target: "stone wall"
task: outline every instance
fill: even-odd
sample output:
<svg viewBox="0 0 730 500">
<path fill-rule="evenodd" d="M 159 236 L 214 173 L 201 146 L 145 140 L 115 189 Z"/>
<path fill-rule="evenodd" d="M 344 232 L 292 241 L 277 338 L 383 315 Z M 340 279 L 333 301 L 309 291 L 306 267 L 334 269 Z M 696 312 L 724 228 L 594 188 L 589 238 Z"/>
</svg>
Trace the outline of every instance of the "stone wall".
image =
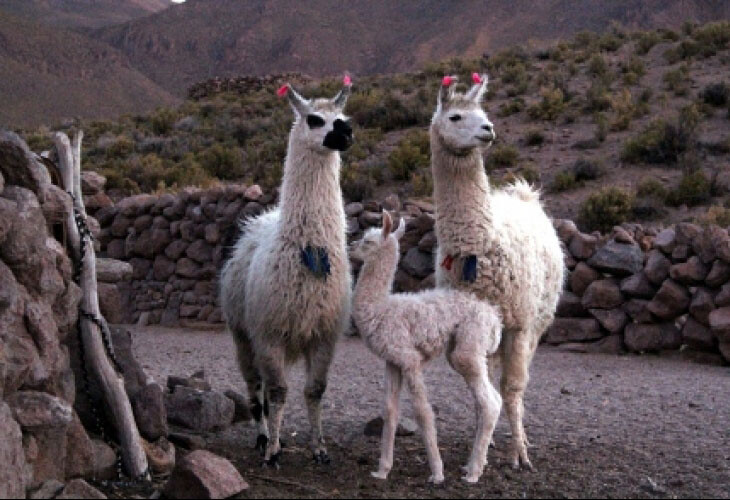
<svg viewBox="0 0 730 500">
<path fill-rule="evenodd" d="M 555 224 L 563 244 L 569 273 L 556 320 L 544 341 L 570 350 L 613 352 L 627 351 L 638 352 L 680 349 L 710 361 L 730 358 L 730 240 L 727 230 L 716 226 L 704 228 L 686 222 L 658 233 L 633 223 L 618 227 L 609 235 L 581 233 L 571 221 L 557 220 Z M 217 291 L 217 272 L 238 232 L 236 220 L 259 213 L 276 203 L 276 195 L 264 195 L 258 186 L 226 185 L 207 190 L 188 189 L 176 195 L 139 195 L 102 208 L 96 213 L 101 229 L 99 235 L 102 251 L 109 257 L 128 261 L 133 267 L 132 280 L 122 286 L 127 321 L 169 325 L 204 321 L 219 324 L 222 320 Z M 434 207 L 428 202 L 399 199 L 394 194 L 382 201 L 346 204 L 348 240 L 358 239 L 366 228 L 379 226 L 382 208 L 399 211 L 408 225 L 400 247 L 403 254 L 395 280 L 395 291 L 414 291 L 434 286 Z"/>
</svg>

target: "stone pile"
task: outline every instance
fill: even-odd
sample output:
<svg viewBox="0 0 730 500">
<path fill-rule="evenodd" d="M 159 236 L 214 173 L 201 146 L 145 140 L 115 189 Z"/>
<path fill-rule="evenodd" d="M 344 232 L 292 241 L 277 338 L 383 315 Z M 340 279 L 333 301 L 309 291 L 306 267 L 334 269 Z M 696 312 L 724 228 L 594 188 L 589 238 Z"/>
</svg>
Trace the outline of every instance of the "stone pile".
<svg viewBox="0 0 730 500">
<path fill-rule="evenodd" d="M 726 229 L 716 226 L 701 227 L 690 223 L 681 223 L 657 233 L 633 224 L 615 228 L 610 237 L 581 233 L 570 220 L 556 221 L 556 228 L 565 247 L 566 264 L 569 270 L 566 286 L 558 308 L 558 316 L 545 339 L 550 344 L 564 344 L 568 350 L 600 352 L 652 352 L 680 349 L 690 357 L 717 362 L 730 361 L 730 236 Z"/>
<path fill-rule="evenodd" d="M 206 99 L 223 92 L 230 92 L 242 95 L 259 91 L 265 88 L 273 89 L 285 83 L 291 83 L 297 85 L 303 84 L 311 81 L 311 78 L 295 72 L 261 76 L 245 76 L 224 78 L 218 77 L 201 82 L 194 85 L 189 88 L 188 93 L 189 98 L 196 100 Z"/>
</svg>

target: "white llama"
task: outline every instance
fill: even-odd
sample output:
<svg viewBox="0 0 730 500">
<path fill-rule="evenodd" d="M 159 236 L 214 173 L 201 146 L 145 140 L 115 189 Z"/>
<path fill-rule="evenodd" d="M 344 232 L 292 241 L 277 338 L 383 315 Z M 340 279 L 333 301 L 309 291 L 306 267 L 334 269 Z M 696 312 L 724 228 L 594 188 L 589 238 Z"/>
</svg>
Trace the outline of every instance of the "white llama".
<svg viewBox="0 0 730 500">
<path fill-rule="evenodd" d="M 431 471 L 430 482 L 443 483 L 443 465 L 438 448 L 433 410 L 428 401 L 422 373 L 423 365 L 445 351 L 450 364 L 466 381 L 476 402 L 477 430 L 470 459 L 464 469 L 464 480 L 471 483 L 478 481 L 487 462 L 488 447 L 501 409 L 501 396 L 488 380 L 487 357 L 495 353 L 500 342 L 501 322 L 498 310 L 470 293 L 453 290 L 431 290 L 418 293 L 389 294 L 400 255 L 398 241 L 405 228 L 402 218 L 397 230 L 391 234 L 392 218 L 384 211 L 382 230 L 371 228 L 361 240 L 353 245 L 352 255 L 365 261 L 355 288 L 353 303 L 353 318 L 364 341 L 375 354 L 386 361 L 384 423 L 378 472 L 372 473 L 375 478 L 386 479 L 392 467 L 394 440 L 398 420 L 401 385 L 404 378 L 412 396 L 417 419 L 423 435 Z"/>
<path fill-rule="evenodd" d="M 344 89 L 333 99 L 304 100 L 289 84 L 279 89 L 279 95 L 287 95 L 296 116 L 290 135 L 278 208 L 246 222 L 242 227 L 242 234 L 221 272 L 220 289 L 223 314 L 236 342 L 240 367 L 247 384 L 254 416 L 260 425 L 256 448 L 263 448 L 265 464 L 277 466 L 281 451 L 280 431 L 287 392 L 287 367 L 301 357 L 305 358 L 308 375 L 304 392 L 311 426 L 312 448 L 316 462 L 329 463 L 321 423 L 321 401 L 326 388 L 329 368 L 334 354 L 336 341 L 350 321 L 351 277 L 345 237 L 345 218 L 339 181 L 341 164 L 340 151 L 346 150 L 352 142 L 352 131 L 342 111 L 350 92 L 350 81 L 346 76 Z"/>
<path fill-rule="evenodd" d="M 527 454 L 528 441 L 523 426 L 523 399 L 529 376 L 529 367 L 540 338 L 552 321 L 562 288 L 564 277 L 563 256 L 557 235 L 539 200 L 539 194 L 522 180 L 502 189 L 491 189 L 483 164 L 482 153 L 495 139 L 494 127 L 480 105 L 487 86 L 487 76 L 473 74 L 474 84 L 465 95 L 454 91 L 455 77 L 444 77 L 430 131 L 438 245 L 436 278 L 438 286 L 469 291 L 500 308 L 504 327 L 499 353 L 502 367 L 501 392 L 512 433 L 510 459 L 513 467 L 532 467 Z M 490 363 L 490 373 L 496 367 Z"/>
</svg>

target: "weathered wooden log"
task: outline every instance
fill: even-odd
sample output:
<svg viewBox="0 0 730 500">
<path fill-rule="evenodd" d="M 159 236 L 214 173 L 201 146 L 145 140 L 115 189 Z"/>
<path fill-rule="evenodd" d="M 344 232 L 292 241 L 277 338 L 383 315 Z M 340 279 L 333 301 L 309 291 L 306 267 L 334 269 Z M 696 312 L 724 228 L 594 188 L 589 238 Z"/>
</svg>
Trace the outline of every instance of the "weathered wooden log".
<svg viewBox="0 0 730 500">
<path fill-rule="evenodd" d="M 81 340 L 89 370 L 98 382 L 120 441 L 123 466 L 130 477 L 135 478 L 148 474 L 148 463 L 136 422 L 122 376 L 116 372 L 106 352 L 103 337 L 104 333 L 96 323 L 87 319 L 81 321 Z M 83 311 L 97 317 L 101 317 L 96 276 L 96 258 L 92 240 L 80 233 L 73 212 L 68 218 L 68 237 L 69 249 L 74 260 L 80 268 L 80 286 L 82 290 L 81 306 Z M 86 215 L 81 188 L 81 145 L 83 134 L 80 130 L 73 138 L 73 146 L 65 133 L 56 133 L 53 138 L 59 153 L 60 169 L 65 190 L 73 194 L 75 211 L 85 219 Z"/>
</svg>

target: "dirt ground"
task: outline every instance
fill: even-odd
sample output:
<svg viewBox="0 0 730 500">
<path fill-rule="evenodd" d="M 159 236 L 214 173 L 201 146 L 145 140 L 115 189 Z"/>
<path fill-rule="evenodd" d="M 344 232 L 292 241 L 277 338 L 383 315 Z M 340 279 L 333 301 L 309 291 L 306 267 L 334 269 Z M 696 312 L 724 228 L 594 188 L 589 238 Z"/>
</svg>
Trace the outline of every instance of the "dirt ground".
<svg viewBox="0 0 730 500">
<path fill-rule="evenodd" d="M 460 482 L 459 466 L 466 462 L 474 428 L 473 404 L 463 382 L 442 359 L 433 363 L 426 372 L 431 402 L 436 407 L 439 442 L 447 472 L 445 486 L 427 486 L 428 468 L 420 435 L 397 438 L 394 469 L 386 483 L 369 477 L 377 465 L 380 439 L 363 436 L 365 422 L 380 414 L 383 363 L 370 353 L 359 339 L 343 339 L 332 368 L 324 415 L 332 462 L 329 466 L 315 465 L 308 449 L 308 428 L 303 397 L 303 366 L 294 366 L 290 376 L 290 396 L 283 429 L 285 447 L 281 470 L 261 469 L 261 457 L 253 450 L 256 434 L 253 424 L 240 424 L 207 438 L 211 450 L 232 460 L 252 487 L 241 498 L 336 497 L 346 498 L 423 497 L 433 498 L 530 497 L 572 498 L 585 497 L 626 497 L 663 498 L 730 497 L 730 368 L 700 365 L 677 359 L 652 356 L 615 356 L 566 353 L 550 347 L 540 347 L 531 369 L 532 379 L 525 399 L 527 433 L 534 447 L 529 451 L 536 472 L 514 471 L 508 466 L 504 450 L 510 441 L 506 419 L 502 416 L 495 435 L 497 448 L 490 450 L 487 470 L 477 486 Z M 202 368 L 215 389 L 231 388 L 246 393 L 236 365 L 232 340 L 225 332 L 173 330 L 149 327 L 135 330 L 135 348 L 138 358 L 150 375 L 163 383 L 168 375 L 188 375 Z M 412 416 L 409 402 L 405 400 L 404 415 Z"/>
</svg>

